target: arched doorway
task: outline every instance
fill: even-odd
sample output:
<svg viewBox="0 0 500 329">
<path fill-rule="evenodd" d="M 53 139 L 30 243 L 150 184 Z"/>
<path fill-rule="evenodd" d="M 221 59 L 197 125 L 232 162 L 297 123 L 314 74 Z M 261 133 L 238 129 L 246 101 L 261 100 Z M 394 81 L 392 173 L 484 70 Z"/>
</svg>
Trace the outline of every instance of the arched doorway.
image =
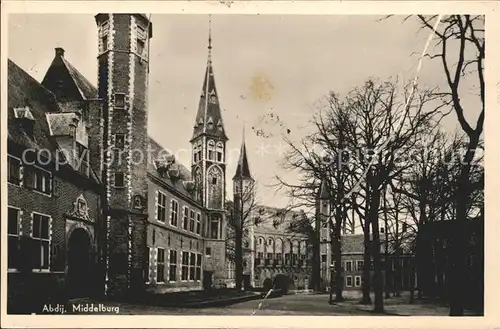
<svg viewBox="0 0 500 329">
<path fill-rule="evenodd" d="M 92 263 L 91 260 L 91 241 L 88 233 L 83 228 L 76 228 L 71 234 L 68 244 L 67 273 L 67 279 L 69 297 L 74 298 L 87 297 L 92 293 L 93 279 L 91 268 Z"/>
</svg>

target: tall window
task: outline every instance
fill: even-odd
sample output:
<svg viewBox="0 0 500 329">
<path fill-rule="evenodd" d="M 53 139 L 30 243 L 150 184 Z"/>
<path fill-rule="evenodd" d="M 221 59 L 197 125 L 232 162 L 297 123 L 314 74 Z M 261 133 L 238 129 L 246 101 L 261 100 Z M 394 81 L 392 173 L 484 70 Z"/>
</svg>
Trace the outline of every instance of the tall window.
<svg viewBox="0 0 500 329">
<path fill-rule="evenodd" d="M 181 274 L 181 280 L 183 281 L 187 281 L 188 279 L 189 258 L 189 252 L 184 252 L 183 250 L 182 255 Z"/>
<path fill-rule="evenodd" d="M 158 196 L 157 213 L 157 220 L 164 223 L 166 218 L 166 195 L 159 191 L 157 191 Z"/>
<path fill-rule="evenodd" d="M 321 261 L 322 263 L 326 263 L 327 261 L 327 255 L 326 254 L 322 254 L 321 257 Z"/>
<path fill-rule="evenodd" d="M 189 224 L 189 210 L 185 205 L 183 208 L 183 217 L 182 221 L 183 227 L 184 230 L 188 230 Z"/>
<path fill-rule="evenodd" d="M 189 231 L 194 232 L 195 230 L 195 212 L 192 210 L 190 210 L 190 224 Z"/>
<path fill-rule="evenodd" d="M 352 280 L 352 276 L 346 276 L 346 287 L 352 287 L 353 284 Z"/>
<path fill-rule="evenodd" d="M 108 50 L 108 36 L 106 35 L 101 38 L 102 45 L 101 43 L 101 51 L 104 52 Z"/>
<path fill-rule="evenodd" d="M 211 139 L 208 143 L 208 148 L 207 146 L 208 154 L 208 160 L 213 161 L 215 160 L 215 142 L 212 140 Z"/>
<path fill-rule="evenodd" d="M 292 266 L 296 266 L 298 261 L 298 254 L 294 253 L 293 252 L 292 259 Z"/>
<path fill-rule="evenodd" d="M 199 142 L 197 142 L 194 146 L 193 154 L 194 158 L 193 157 L 194 163 L 196 163 L 202 160 L 202 154 L 201 141 Z"/>
<path fill-rule="evenodd" d="M 202 214 L 198 213 L 196 215 L 196 232 L 197 234 L 201 234 L 201 215 Z"/>
<path fill-rule="evenodd" d="M 87 176 L 88 176 L 89 172 L 89 153 L 87 148 L 83 145 L 77 142 L 76 143 L 76 160 L 77 170 L 81 173 Z"/>
<path fill-rule="evenodd" d="M 282 254 L 280 253 L 276 253 L 276 263 L 277 265 L 281 265 L 282 259 Z"/>
<path fill-rule="evenodd" d="M 170 224 L 173 226 L 177 227 L 178 223 L 178 213 L 179 205 L 177 201 L 172 199 L 171 201 L 170 210 Z"/>
<path fill-rule="evenodd" d="M 35 241 L 34 256 L 34 268 L 39 269 L 49 269 L 50 241 L 50 217 L 42 214 L 32 213 L 32 236 Z"/>
<path fill-rule="evenodd" d="M 217 161 L 219 162 L 223 162 L 224 158 L 223 156 L 224 152 L 223 145 L 221 142 L 218 142 L 216 146 L 216 153 Z"/>
<path fill-rule="evenodd" d="M 196 254 L 192 252 L 190 254 L 189 272 L 189 279 L 190 281 L 194 281 L 195 280 L 195 276 L 196 258 Z"/>
<path fill-rule="evenodd" d="M 202 259 L 201 254 L 197 254 L 196 257 L 196 271 L 195 275 L 196 275 L 195 279 L 196 281 L 200 281 L 201 279 L 201 265 Z"/>
<path fill-rule="evenodd" d="M 8 156 L 8 167 L 7 165 L 8 173 L 8 182 L 16 185 L 20 185 L 21 179 L 21 161 L 18 159 Z"/>
<path fill-rule="evenodd" d="M 356 263 L 357 271 L 361 271 L 363 270 L 364 262 L 363 260 L 357 260 Z"/>
<path fill-rule="evenodd" d="M 262 252 L 258 252 L 257 254 L 256 265 L 261 265 L 261 263 L 264 257 L 264 253 Z"/>
<path fill-rule="evenodd" d="M 360 287 L 361 285 L 361 276 L 355 276 L 355 280 L 354 284 L 355 282 L 355 287 Z"/>
<path fill-rule="evenodd" d="M 216 219 L 212 219 L 210 222 L 210 238 L 214 239 L 218 239 L 219 223 L 220 222 Z"/>
<path fill-rule="evenodd" d="M 169 280 L 170 282 L 174 282 L 176 281 L 177 265 L 177 251 L 175 250 L 170 250 L 169 269 Z"/>
<path fill-rule="evenodd" d="M 100 45 L 100 49 L 99 49 L 101 53 L 107 51 L 108 49 L 108 41 L 109 25 L 109 21 L 106 21 L 102 23 L 100 27 L 100 37 L 101 41 Z"/>
<path fill-rule="evenodd" d="M 139 26 L 137 26 L 137 54 L 142 57 L 146 55 L 145 52 L 145 43 L 147 38 L 145 29 Z"/>
<path fill-rule="evenodd" d="M 352 271 L 352 262 L 350 261 L 346 261 L 345 266 L 345 270 L 348 272 Z"/>
<path fill-rule="evenodd" d="M 51 194 L 52 184 L 52 180 L 51 173 L 45 170 L 35 167 L 26 167 L 24 177 L 24 183 L 25 187 L 30 188 L 39 192 L 46 194 Z"/>
<path fill-rule="evenodd" d="M 165 250 L 162 248 L 158 248 L 157 263 L 157 280 L 155 280 L 159 283 L 163 283 L 165 279 Z"/>
<path fill-rule="evenodd" d="M 267 253 L 266 262 L 265 260 L 266 265 L 271 265 L 273 257 L 273 254 L 271 253 Z"/>
<path fill-rule="evenodd" d="M 9 207 L 8 210 L 8 268 L 13 269 L 17 268 L 19 258 L 19 232 L 20 210 L 18 209 Z"/>
</svg>

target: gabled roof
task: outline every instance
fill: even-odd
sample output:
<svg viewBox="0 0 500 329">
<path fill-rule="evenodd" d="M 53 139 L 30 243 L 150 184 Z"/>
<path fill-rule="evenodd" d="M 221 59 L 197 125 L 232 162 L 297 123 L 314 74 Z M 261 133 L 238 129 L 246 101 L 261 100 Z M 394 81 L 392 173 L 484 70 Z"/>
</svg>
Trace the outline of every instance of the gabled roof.
<svg viewBox="0 0 500 329">
<path fill-rule="evenodd" d="M 53 92 L 60 102 L 79 100 L 97 99 L 98 95 L 98 91 L 74 66 L 65 59 L 64 54 L 64 49 L 60 48 L 55 48 L 55 56 L 42 82 L 42 85 Z"/>
<path fill-rule="evenodd" d="M 219 99 L 216 87 L 211 58 L 211 39 L 209 39 L 209 51 L 207 65 L 203 84 L 199 104 L 193 131 L 192 140 L 202 135 L 206 135 L 224 140 L 228 139 L 225 133 L 221 112 Z"/>
<path fill-rule="evenodd" d="M 56 159 L 56 153 L 59 149 L 59 145 L 51 133 L 47 116 L 50 112 L 60 114 L 61 110 L 60 106 L 54 94 L 43 86 L 26 72 L 9 59 L 8 64 L 8 140 L 23 148 L 31 148 L 35 150 L 47 150 L 52 153 L 52 159 Z M 26 131 L 18 122 L 14 112 L 14 108 L 24 108 L 28 107 L 33 118 L 33 132 L 32 136 L 28 135 Z M 100 181 L 95 173 L 91 168 L 90 173 L 90 179 L 96 182 Z"/>
</svg>

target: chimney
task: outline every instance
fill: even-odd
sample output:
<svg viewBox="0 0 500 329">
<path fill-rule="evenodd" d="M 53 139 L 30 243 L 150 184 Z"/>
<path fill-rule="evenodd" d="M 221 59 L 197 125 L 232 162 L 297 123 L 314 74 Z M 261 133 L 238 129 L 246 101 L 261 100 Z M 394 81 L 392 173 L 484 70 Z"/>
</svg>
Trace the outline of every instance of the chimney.
<svg viewBox="0 0 500 329">
<path fill-rule="evenodd" d="M 56 47 L 55 50 L 55 56 L 58 57 L 56 56 L 64 57 L 64 53 L 65 51 L 64 49 L 60 47 Z"/>
</svg>

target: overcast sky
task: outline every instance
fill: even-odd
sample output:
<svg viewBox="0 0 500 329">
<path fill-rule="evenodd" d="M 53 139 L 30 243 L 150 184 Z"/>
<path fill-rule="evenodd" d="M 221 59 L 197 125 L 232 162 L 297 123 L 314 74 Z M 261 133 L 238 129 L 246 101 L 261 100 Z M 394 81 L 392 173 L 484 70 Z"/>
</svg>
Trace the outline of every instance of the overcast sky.
<svg viewBox="0 0 500 329">
<path fill-rule="evenodd" d="M 414 77 L 418 59 L 414 53 L 421 53 L 428 35 L 426 31 L 418 32 L 418 26 L 413 20 L 402 24 L 402 16 L 380 21 L 378 16 L 339 16 L 214 15 L 212 19 L 213 57 L 214 74 L 222 108 L 225 127 L 228 137 L 228 194 L 232 194 L 231 178 L 234 174 L 242 135 L 242 127 L 245 122 L 247 148 L 252 174 L 259 183 L 259 198 L 270 206 L 284 206 L 288 200 L 267 186 L 274 182 L 273 177 L 277 174 L 293 179 L 294 175 L 279 168 L 281 136 L 289 130 L 289 137 L 297 141 L 308 131 L 306 123 L 310 119 L 315 103 L 331 90 L 342 94 L 361 84 L 369 77 L 385 78 L 396 77 L 408 81 Z M 190 166 L 190 140 L 207 60 L 208 15 L 152 15 L 153 37 L 151 41 L 149 107 L 149 134 L 167 149 L 177 154 L 183 164 Z M 97 85 L 97 31 L 93 15 L 79 14 L 68 15 L 54 14 L 32 15 L 9 15 L 9 58 L 38 80 L 41 81 L 54 56 L 54 47 L 63 47 L 66 51 L 65 57 L 92 82 Z M 419 76 L 420 85 L 434 86 L 445 82 L 440 63 L 425 60 Z M 445 128 L 450 131 L 456 128 L 456 116 L 451 116 L 445 123 Z M 475 100 L 467 95 L 462 98 L 467 105 L 476 105 Z M 476 118 L 476 113 L 468 112 L 470 118 Z M 257 86 L 261 86 L 260 93 L 255 92 Z M 281 125 L 276 124 L 277 116 Z"/>
</svg>

